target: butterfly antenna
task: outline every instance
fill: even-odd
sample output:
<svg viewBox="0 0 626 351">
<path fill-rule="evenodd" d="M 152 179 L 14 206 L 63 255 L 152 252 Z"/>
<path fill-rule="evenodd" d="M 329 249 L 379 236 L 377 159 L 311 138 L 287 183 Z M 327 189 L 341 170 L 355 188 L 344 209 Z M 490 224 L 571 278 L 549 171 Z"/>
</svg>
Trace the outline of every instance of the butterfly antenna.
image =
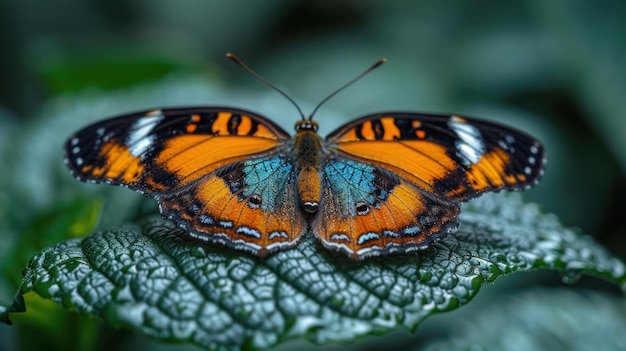
<svg viewBox="0 0 626 351">
<path fill-rule="evenodd" d="M 296 108 L 304 121 L 306 119 L 301 109 L 295 101 L 283 91 L 276 86 L 265 79 L 255 72 L 242 61 L 238 57 L 231 53 L 227 53 L 226 56 L 240 66 L 257 79 L 266 85 L 273 89 L 279 93 L 291 102 Z"/>
<path fill-rule="evenodd" d="M 339 88 L 329 95 L 324 99 L 314 108 L 313 112 L 309 115 L 308 120 L 312 120 L 313 117 L 317 110 L 326 102 L 340 92 L 364 76 L 380 66 L 386 62 L 387 62 L 387 58 L 382 58 L 379 60 L 363 72 Z"/>
</svg>

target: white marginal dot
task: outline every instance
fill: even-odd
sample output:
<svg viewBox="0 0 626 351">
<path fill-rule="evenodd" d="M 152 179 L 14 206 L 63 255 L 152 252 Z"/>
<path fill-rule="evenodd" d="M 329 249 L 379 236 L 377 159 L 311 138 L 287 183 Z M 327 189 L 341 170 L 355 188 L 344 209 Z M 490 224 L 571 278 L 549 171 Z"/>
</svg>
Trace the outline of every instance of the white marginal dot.
<svg viewBox="0 0 626 351">
<path fill-rule="evenodd" d="M 536 161 L 535 157 L 531 156 L 528 158 L 528 162 L 533 165 L 534 165 Z"/>
<path fill-rule="evenodd" d="M 530 175 L 532 171 L 530 167 L 525 167 L 524 172 L 525 174 Z"/>
<path fill-rule="evenodd" d="M 81 166 L 83 163 L 84 162 L 82 158 L 80 157 L 79 157 L 75 159 L 75 162 L 77 166 Z"/>
<path fill-rule="evenodd" d="M 506 135 L 505 136 L 505 141 L 510 144 L 511 144 L 515 142 L 515 138 L 512 136 L 508 134 Z"/>
<path fill-rule="evenodd" d="M 536 154 L 538 153 L 538 147 L 534 145 L 531 145 L 530 150 L 531 153 Z"/>
<path fill-rule="evenodd" d="M 104 135 L 105 129 L 104 127 L 101 127 L 96 130 L 96 132 L 97 136 L 102 137 L 100 136 Z"/>
<path fill-rule="evenodd" d="M 79 143 L 79 139 L 76 137 L 75 137 L 71 139 L 71 145 L 74 146 L 78 144 Z"/>
<path fill-rule="evenodd" d="M 75 154 L 76 154 L 80 152 L 80 147 L 76 146 L 74 148 L 73 146 L 72 153 Z"/>
</svg>

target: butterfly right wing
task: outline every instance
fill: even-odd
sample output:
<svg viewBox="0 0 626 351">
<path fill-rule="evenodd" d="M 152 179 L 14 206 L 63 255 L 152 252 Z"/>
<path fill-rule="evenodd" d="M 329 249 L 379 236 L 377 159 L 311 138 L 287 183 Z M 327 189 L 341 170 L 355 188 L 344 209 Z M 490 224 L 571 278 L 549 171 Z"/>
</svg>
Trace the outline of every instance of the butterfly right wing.
<svg viewBox="0 0 626 351">
<path fill-rule="evenodd" d="M 365 116 L 339 128 L 327 137 L 328 156 L 323 166 L 324 190 L 320 204 L 320 215 L 312 224 L 313 230 L 324 246 L 341 251 L 356 259 L 422 249 L 445 235 L 457 226 L 461 202 L 478 196 L 487 191 L 522 189 L 534 185 L 542 175 L 544 163 L 544 149 L 537 140 L 519 131 L 494 123 L 456 116 L 391 112 Z"/>
<path fill-rule="evenodd" d="M 400 175 L 416 186 L 440 200 L 452 204 L 461 203 L 488 191 L 525 189 L 534 186 L 542 176 L 545 163 L 545 150 L 539 141 L 521 131 L 495 123 L 462 116 L 418 113 L 386 112 L 363 117 L 346 124 L 327 136 L 327 141 L 331 148 L 348 157 L 377 164 Z"/>
<path fill-rule="evenodd" d="M 217 242 L 263 255 L 269 252 L 294 245 L 306 229 L 306 221 L 296 207 L 297 201 L 294 192 L 294 170 L 292 164 L 283 154 L 289 135 L 273 122 L 247 111 L 211 107 L 207 108 L 165 109 L 123 116 L 95 123 L 74 134 L 65 145 L 66 165 L 79 180 L 125 186 L 158 200 L 161 213 L 188 230 L 193 237 L 206 241 Z"/>
</svg>

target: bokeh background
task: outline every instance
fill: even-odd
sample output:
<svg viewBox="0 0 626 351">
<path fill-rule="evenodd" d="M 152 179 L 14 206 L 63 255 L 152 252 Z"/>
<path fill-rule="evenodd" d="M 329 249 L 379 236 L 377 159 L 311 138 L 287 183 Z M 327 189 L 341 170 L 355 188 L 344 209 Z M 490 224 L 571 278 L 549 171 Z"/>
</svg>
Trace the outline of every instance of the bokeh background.
<svg viewBox="0 0 626 351">
<path fill-rule="evenodd" d="M 76 206 L 76 194 L 105 194 L 97 226 L 110 226 L 142 213 L 155 210 L 140 195 L 109 187 L 79 186 L 63 168 L 61 145 L 71 132 L 97 119 L 151 107 L 194 105 L 231 105 L 260 112 L 289 129 L 300 116 L 290 103 L 225 58 L 225 52 L 234 52 L 254 69 L 293 97 L 306 113 L 331 92 L 383 56 L 390 61 L 327 103 L 316 115 L 322 135 L 354 117 L 385 110 L 401 110 L 450 113 L 481 117 L 518 127 L 536 136 L 547 146 L 549 162 L 545 177 L 537 187 L 523 194 L 526 200 L 538 203 L 545 212 L 554 213 L 565 226 L 581 228 L 619 257 L 626 258 L 626 225 L 623 219 L 626 175 L 626 3 L 621 1 L 399 1 L 267 0 L 263 1 L 71 0 L 7 0 L 0 2 L 0 248 L 2 275 L 0 282 L 0 303 L 9 303 L 27 258 L 39 249 L 64 237 L 54 228 L 64 228 L 59 216 Z M 111 336 L 124 345 L 146 345 L 158 349 L 170 348 L 125 331 L 108 330 L 96 321 L 64 316 L 68 323 L 95 325 L 86 331 L 68 324 L 62 332 L 49 332 L 50 345 L 62 349 L 111 344 Z M 299 347 L 374 349 L 391 342 L 406 349 L 419 349 L 432 341 L 449 339 L 455 333 L 448 318 L 468 318 L 481 309 L 467 306 L 465 314 L 431 319 L 413 335 L 402 331 L 390 338 L 369 338 L 354 345 L 317 347 L 306 343 Z M 618 296 L 617 288 L 588 277 L 565 287 L 556 273 L 539 273 L 498 283 L 483 295 L 508 297 L 531 286 L 530 296 L 546 294 L 546 289 L 592 291 Z M 27 321 L 12 327 L 0 326 L 0 349 L 19 349 L 34 342 L 27 337 L 59 323 Z M 479 297 L 473 305 L 485 307 L 487 299 Z M 81 341 L 67 344 L 68 340 L 82 332 Z"/>
</svg>

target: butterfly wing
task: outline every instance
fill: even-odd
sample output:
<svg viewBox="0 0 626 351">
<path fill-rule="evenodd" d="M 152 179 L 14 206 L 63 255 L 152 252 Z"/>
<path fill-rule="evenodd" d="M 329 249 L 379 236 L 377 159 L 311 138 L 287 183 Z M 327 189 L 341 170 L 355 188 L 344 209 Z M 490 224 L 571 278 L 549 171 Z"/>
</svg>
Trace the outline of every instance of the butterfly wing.
<svg viewBox="0 0 626 351">
<path fill-rule="evenodd" d="M 457 116 L 407 113 L 385 113 L 363 117 L 337 129 L 326 138 L 328 143 L 340 154 L 378 164 L 401 175 L 405 179 L 441 200 L 451 203 L 458 203 L 477 196 L 486 191 L 523 189 L 535 185 L 543 173 L 544 159 L 544 148 L 538 141 L 522 132 L 495 123 Z"/>
<path fill-rule="evenodd" d="M 337 129 L 325 139 L 331 154 L 323 166 L 324 190 L 321 207 L 322 217 L 314 222 L 314 229 L 325 246 L 339 249 L 356 258 L 379 255 L 391 252 L 405 252 L 421 248 L 457 226 L 460 203 L 488 191 L 525 188 L 534 185 L 543 173 L 544 149 L 540 143 L 522 132 L 493 123 L 455 116 L 406 113 L 385 113 L 363 117 Z"/>
<path fill-rule="evenodd" d="M 445 233 L 457 227 L 457 220 L 460 210 L 459 205 L 442 203 L 406 180 L 391 172 L 370 162 L 363 162 L 341 157 L 331 157 L 324 164 L 322 174 L 323 190 L 320 205 L 321 211 L 312 224 L 315 233 L 325 247 L 343 252 L 356 259 L 396 252 L 405 252 L 426 248 L 436 237 L 436 233 Z"/>
<path fill-rule="evenodd" d="M 125 186 L 156 199 L 159 203 L 161 213 L 189 230 L 192 236 L 211 242 L 217 242 L 263 255 L 283 247 L 293 246 L 306 228 L 306 222 L 297 209 L 293 186 L 294 168 L 283 154 L 289 136 L 284 130 L 267 119 L 247 111 L 225 108 L 185 108 L 156 110 L 118 117 L 90 125 L 70 137 L 65 148 L 65 161 L 72 174 L 82 181 L 99 182 Z"/>
</svg>

